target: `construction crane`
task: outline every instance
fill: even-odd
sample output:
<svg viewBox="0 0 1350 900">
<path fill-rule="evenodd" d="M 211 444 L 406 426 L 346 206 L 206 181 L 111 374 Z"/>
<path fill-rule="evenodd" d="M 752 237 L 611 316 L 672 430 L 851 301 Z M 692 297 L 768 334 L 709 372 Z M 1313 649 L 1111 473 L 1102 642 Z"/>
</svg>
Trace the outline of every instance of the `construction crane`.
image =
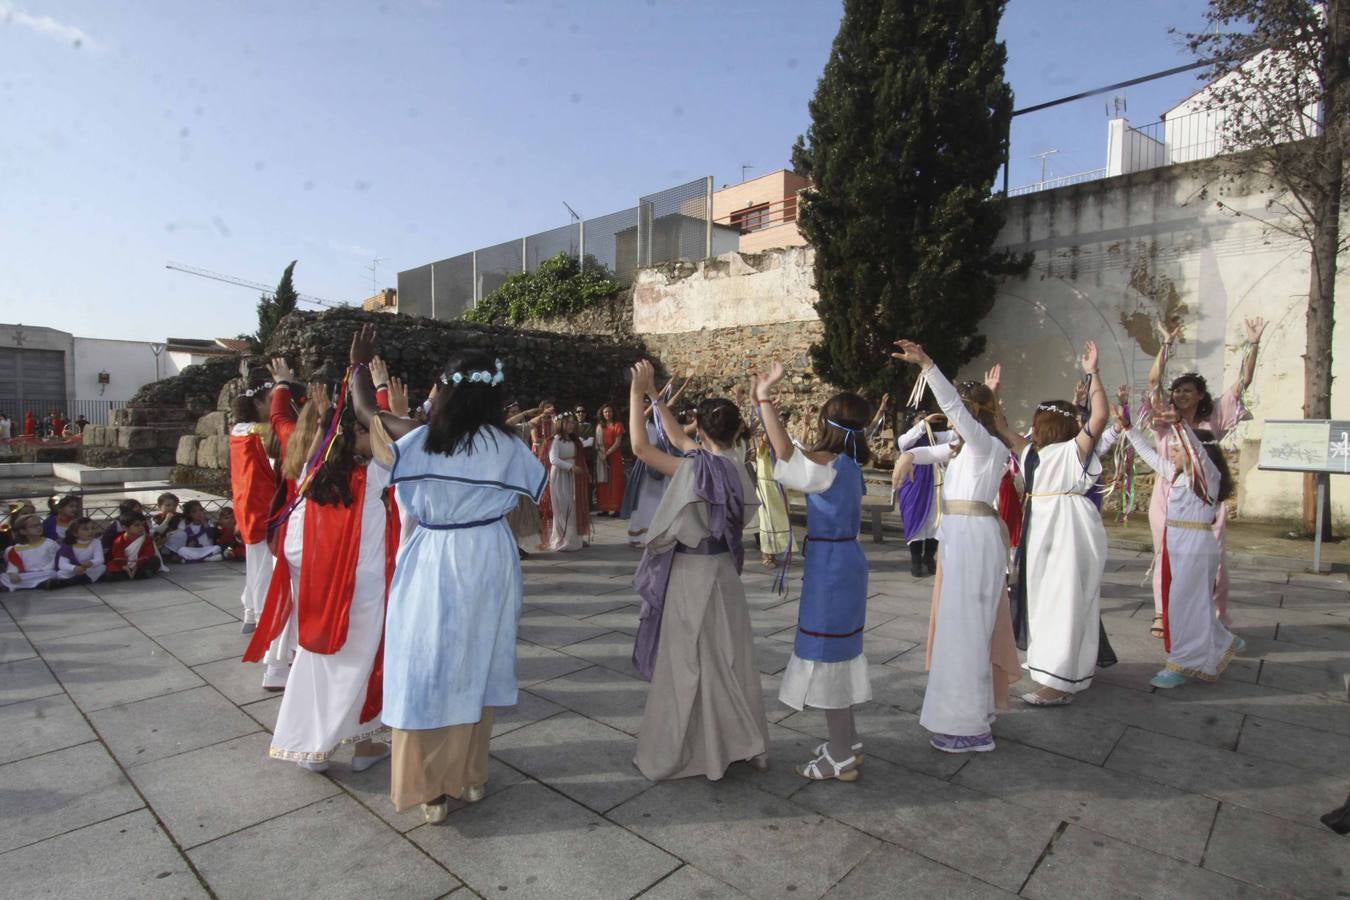
<svg viewBox="0 0 1350 900">
<path fill-rule="evenodd" d="M 198 267 L 189 266 L 173 262 L 167 262 L 164 268 L 226 283 L 258 290 L 269 295 L 275 295 L 275 289 L 263 283 L 218 273 Z M 347 308 L 350 304 L 332 301 L 305 294 L 297 294 L 297 298 L 301 302 L 329 308 Z"/>
</svg>

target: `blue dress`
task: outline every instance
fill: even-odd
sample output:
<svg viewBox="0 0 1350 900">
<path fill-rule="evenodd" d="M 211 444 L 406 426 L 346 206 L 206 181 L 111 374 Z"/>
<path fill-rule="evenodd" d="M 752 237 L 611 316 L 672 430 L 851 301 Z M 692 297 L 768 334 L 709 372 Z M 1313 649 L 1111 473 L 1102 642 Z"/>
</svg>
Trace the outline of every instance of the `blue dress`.
<svg viewBox="0 0 1350 900">
<path fill-rule="evenodd" d="M 836 474 L 830 487 L 823 492 L 806 494 L 807 524 L 803 585 L 799 608 L 799 620 L 793 653 L 800 659 L 819 662 L 843 662 L 862 655 L 869 565 L 857 539 L 861 525 L 861 506 L 864 484 L 860 467 L 850 456 L 839 454 L 834 463 Z"/>
<path fill-rule="evenodd" d="M 425 425 L 395 442 L 392 482 L 406 526 L 389 593 L 384 662 L 384 723 L 402 730 L 423 730 L 479 722 L 483 707 L 512 706 L 518 701 L 515 667 L 517 624 L 522 604 L 522 578 L 516 544 L 505 518 L 525 495 L 537 502 L 547 481 L 544 468 L 523 442 L 502 431 L 486 429 L 473 438 L 472 453 L 438 454 L 425 451 Z"/>
</svg>

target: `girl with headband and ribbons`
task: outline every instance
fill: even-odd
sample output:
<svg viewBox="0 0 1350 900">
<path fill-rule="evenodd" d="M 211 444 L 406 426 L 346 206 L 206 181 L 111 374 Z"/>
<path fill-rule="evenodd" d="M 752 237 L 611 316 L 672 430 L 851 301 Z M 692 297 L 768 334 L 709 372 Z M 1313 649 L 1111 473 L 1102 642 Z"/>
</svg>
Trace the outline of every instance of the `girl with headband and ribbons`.
<svg viewBox="0 0 1350 900">
<path fill-rule="evenodd" d="M 1148 377 L 1148 391 L 1140 408 L 1140 422 L 1146 425 L 1151 419 L 1159 456 L 1167 459 L 1175 432 L 1160 414 L 1171 411 L 1193 429 L 1206 428 L 1220 440 L 1241 422 L 1252 418 L 1243 401 L 1243 394 L 1252 382 L 1261 339 L 1266 326 L 1265 319 L 1259 318 L 1244 320 L 1245 347 L 1237 379 L 1217 400 L 1210 396 L 1206 380 L 1196 372 L 1183 373 L 1171 382 L 1165 393 L 1162 386 L 1172 345 L 1182 334 L 1182 325 L 1168 326 L 1160 321 L 1158 328 L 1162 341 Z M 1171 486 L 1165 479 L 1155 479 L 1149 506 L 1149 520 L 1155 555 L 1152 578 L 1156 612 L 1150 632 L 1156 637 L 1163 638 L 1161 573 L 1159 562 Z M 1226 507 L 1221 505 L 1215 519 L 1214 532 L 1219 548 L 1219 560 L 1213 593 L 1215 610 L 1225 625 L 1230 624 L 1227 608 L 1228 580 L 1224 558 Z"/>
<path fill-rule="evenodd" d="M 785 375 L 783 364 L 775 361 L 767 373 L 752 376 L 752 391 L 776 458 L 773 472 L 780 485 L 806 494 L 807 534 L 803 542 L 804 574 L 793 653 L 783 675 L 778 699 L 797 711 L 809 706 L 824 710 L 829 739 L 815 749 L 815 757 L 795 771 L 810 780 L 856 781 L 863 757 L 855 726 L 854 706 L 871 700 L 872 694 L 863 646 L 869 563 L 858 540 L 865 487 L 861 466 L 871 458 L 865 432 L 874 412 L 866 400 L 853 392 L 836 393 L 820 410 L 816 444 L 808 451 L 793 444 L 772 400 L 772 389 Z"/>
<path fill-rule="evenodd" d="M 1192 678 L 1213 683 L 1245 644 L 1229 632 L 1213 611 L 1212 591 L 1222 551 L 1212 528 L 1219 510 L 1232 491 L 1232 479 L 1220 448 L 1210 432 L 1196 431 L 1173 415 L 1156 417 L 1155 422 L 1172 430 L 1165 457 L 1153 447 L 1138 425 L 1127 433 L 1141 460 L 1154 470 L 1159 481 L 1166 481 L 1170 486 L 1163 536 L 1159 550 L 1163 608 L 1162 625 L 1167 664 L 1150 680 L 1151 685 L 1168 690 Z"/>
<path fill-rule="evenodd" d="M 477 350 L 458 352 L 448 361 L 425 425 L 378 410 L 368 365 L 375 351 L 375 328 L 366 324 L 353 336 L 351 390 L 357 419 L 370 430 L 373 462 L 387 468 L 406 526 L 390 585 L 384 653 L 383 721 L 392 728 L 391 800 L 399 812 L 421 803 L 424 818 L 433 825 L 446 821 L 449 798 L 475 802 L 484 798 L 494 708 L 517 705 L 516 638 L 522 603 L 522 577 L 516 542 L 505 520 L 522 495 L 538 502 L 547 480 L 544 467 L 527 446 L 507 432 L 503 407 L 504 364 Z"/>
<path fill-rule="evenodd" d="M 267 541 L 269 511 L 275 488 L 272 458 L 278 452 L 269 452 L 269 446 L 275 451 L 277 439 L 269 423 L 272 381 L 257 381 L 232 401 L 231 410 L 234 421 L 229 437 L 232 506 L 236 517 L 239 536 L 245 547 L 245 586 L 241 598 L 243 608 L 242 633 L 253 633 L 264 606 L 274 560 Z"/>
<path fill-rule="evenodd" d="M 998 433 L 994 392 L 983 383 L 967 382 L 959 393 L 918 343 L 901 339 L 892 357 L 921 367 L 923 376 L 962 445 L 948 464 L 943 481 L 942 518 L 938 531 L 939 563 L 929 641 L 929 677 L 919 723 L 933 734 L 930 745 L 947 753 L 988 752 L 996 748 L 990 727 L 997 709 L 1006 699 L 1008 685 L 1020 679 L 1020 664 L 1011 637 L 1011 625 L 1006 596 L 1007 547 L 1005 530 L 995 506 L 1010 452 Z"/>
<path fill-rule="evenodd" d="M 1040 403 L 1033 414 L 1030 441 L 1012 432 L 1000 417 L 1003 438 L 1019 456 L 1025 489 L 1022 537 L 1017 551 L 1018 574 L 1013 593 L 1013 627 L 1019 645 L 1027 649 L 1026 668 L 1040 689 L 1023 695 L 1022 700 L 1032 706 L 1065 706 L 1090 686 L 1099 662 L 1099 647 L 1106 646 L 1100 618 L 1100 593 L 1107 555 L 1107 538 L 1100 514 L 1091 496 L 1102 472 L 1098 449 L 1109 415 L 1109 404 L 1097 371 L 1098 347 L 1088 340 L 1080 361 L 1085 377 L 1089 415 L 1082 421 L 1076 403 L 1058 399 Z"/>
</svg>

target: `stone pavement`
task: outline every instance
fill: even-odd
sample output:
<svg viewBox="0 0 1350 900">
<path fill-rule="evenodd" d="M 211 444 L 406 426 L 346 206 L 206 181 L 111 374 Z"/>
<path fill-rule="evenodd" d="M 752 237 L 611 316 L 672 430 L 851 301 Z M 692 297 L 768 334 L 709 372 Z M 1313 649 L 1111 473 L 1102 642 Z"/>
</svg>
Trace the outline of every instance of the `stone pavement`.
<svg viewBox="0 0 1350 900">
<path fill-rule="evenodd" d="M 858 717 L 868 759 L 857 783 L 807 783 L 792 774 L 825 732 L 819 713 L 793 713 L 775 700 L 778 677 L 789 655 L 796 601 L 775 596 L 752 553 L 746 579 L 773 740 L 773 769 L 764 775 L 737 764 L 720 784 L 694 779 L 651 785 L 630 765 L 646 690 L 628 662 L 637 609 L 629 581 L 637 556 L 619 543 L 620 523 L 599 520 L 600 545 L 579 553 L 537 557 L 526 564 L 526 607 L 520 630 L 520 704 L 497 718 L 488 798 L 454 809 L 444 827 L 425 826 L 416 810 L 396 815 L 387 798 L 388 766 L 353 774 L 346 749 L 325 776 L 265 757 L 280 698 L 260 690 L 260 668 L 240 663 L 239 600 L 243 568 L 221 563 L 176 568 L 154 582 L 4 595 L 0 627 L 0 895 L 22 897 L 560 897 L 1098 897 L 1349 896 L 1350 843 L 1316 821 L 1350 790 L 1350 713 L 1340 675 L 1350 669 L 1350 600 L 1344 583 L 1246 569 L 1233 572 L 1233 621 L 1249 647 L 1220 683 L 1155 693 L 1146 683 L 1161 661 L 1139 554 L 1113 553 L 1103 596 L 1107 627 L 1121 660 L 1070 708 L 1014 709 L 995 724 L 998 751 L 970 758 L 931 751 L 916 719 L 924 688 L 923 653 L 931 581 L 911 579 L 902 543 L 865 544 L 872 566 L 867 639 L 875 699 Z"/>
</svg>

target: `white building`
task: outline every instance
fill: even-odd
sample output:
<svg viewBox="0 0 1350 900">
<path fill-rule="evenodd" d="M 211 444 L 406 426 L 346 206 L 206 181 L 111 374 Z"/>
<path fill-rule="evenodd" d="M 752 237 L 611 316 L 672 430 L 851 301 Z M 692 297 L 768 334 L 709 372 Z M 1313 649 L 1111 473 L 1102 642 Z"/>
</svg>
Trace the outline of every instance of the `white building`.
<svg viewBox="0 0 1350 900">
<path fill-rule="evenodd" d="M 240 342 L 227 339 L 207 340 L 171 338 L 162 343 L 84 338 L 51 328 L 0 324 L 0 409 L 20 424 L 28 410 L 42 420 L 53 410 L 63 413 L 68 422 L 82 415 L 95 424 L 104 424 L 110 411 L 123 405 L 144 385 L 179 373 L 190 364 L 200 363 L 212 357 L 234 354 L 244 349 Z"/>
</svg>

